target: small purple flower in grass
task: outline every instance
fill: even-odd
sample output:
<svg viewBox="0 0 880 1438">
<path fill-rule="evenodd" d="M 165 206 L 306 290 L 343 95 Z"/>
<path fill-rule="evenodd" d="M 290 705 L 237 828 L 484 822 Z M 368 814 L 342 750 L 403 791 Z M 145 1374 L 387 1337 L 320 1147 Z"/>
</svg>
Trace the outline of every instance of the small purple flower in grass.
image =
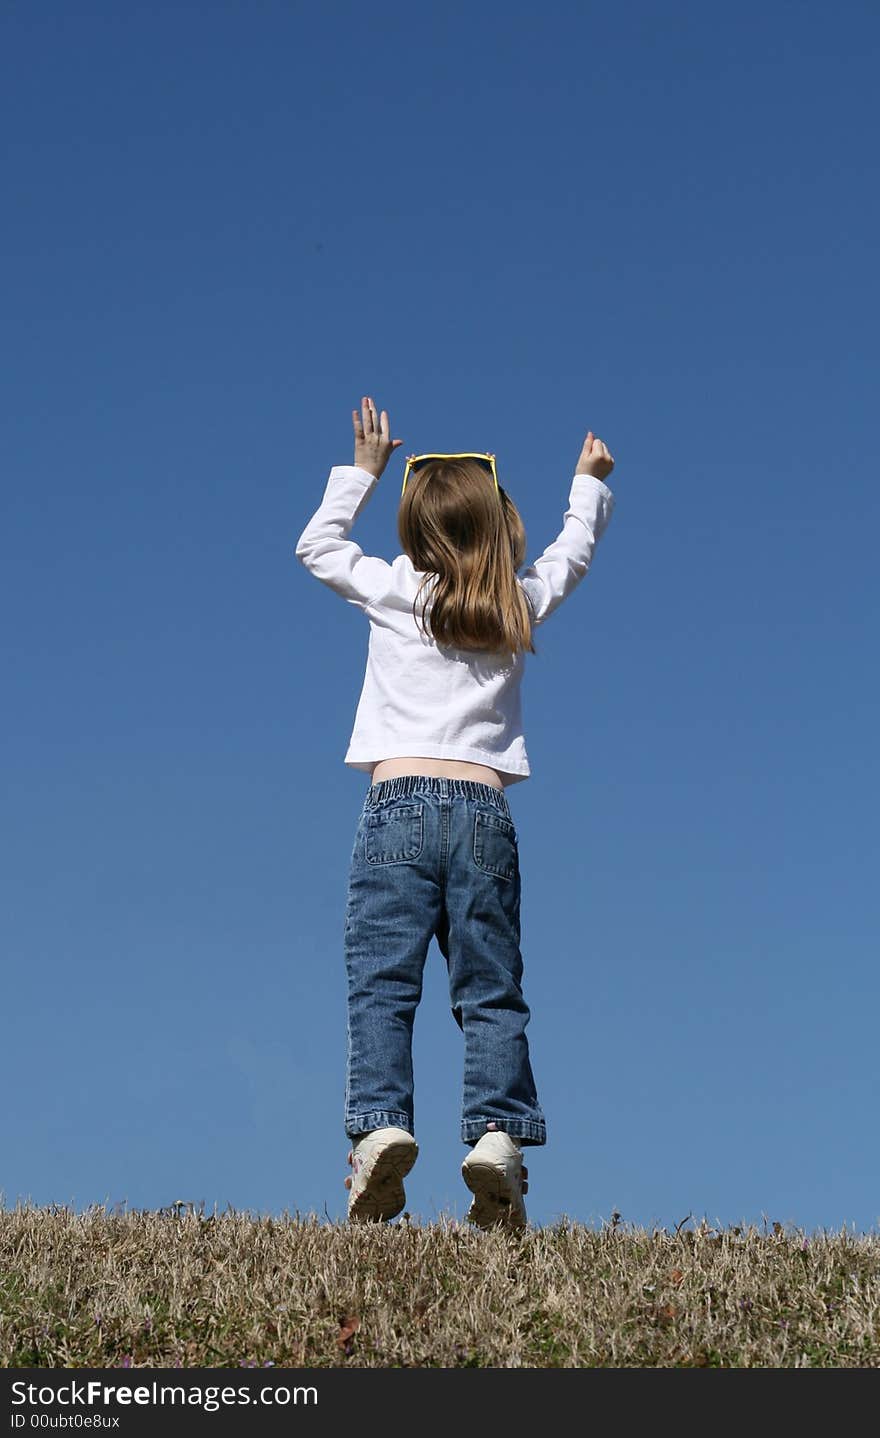
<svg viewBox="0 0 880 1438">
<path fill-rule="evenodd" d="M 126 1368 L 132 1367 L 132 1355 L 124 1355 L 121 1363 L 121 1367 Z"/>
</svg>

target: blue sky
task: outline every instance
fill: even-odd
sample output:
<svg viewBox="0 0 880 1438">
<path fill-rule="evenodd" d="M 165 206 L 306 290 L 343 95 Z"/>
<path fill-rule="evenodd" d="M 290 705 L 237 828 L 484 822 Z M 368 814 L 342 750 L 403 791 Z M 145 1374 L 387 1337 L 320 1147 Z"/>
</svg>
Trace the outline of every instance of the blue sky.
<svg viewBox="0 0 880 1438">
<path fill-rule="evenodd" d="M 547 1148 L 531 1150 L 530 1217 L 672 1225 L 685 1217 L 869 1229 L 880 1221 L 878 1114 L 878 622 L 876 77 L 880 24 L 874 5 L 550 4 L 310 5 L 263 3 L 9 4 L 3 22 L 5 426 L 3 460 L 4 773 L 0 1185 L 6 1200 L 155 1207 L 177 1201 L 343 1216 L 344 982 L 341 943 L 348 856 L 368 777 L 342 766 L 365 665 L 367 620 L 305 572 L 292 551 L 335 463 L 351 463 L 351 409 L 370 392 L 404 441 L 353 534 L 367 551 L 394 558 L 402 457 L 408 450 L 489 448 L 526 522 L 531 559 L 558 533 L 583 435 L 592 427 L 616 455 L 614 516 L 584 583 L 542 630 L 522 691 L 532 778 L 508 791 L 521 842 L 523 946 L 532 1058 L 550 1133 Z M 462 1054 L 435 942 L 416 1028 L 416 1125 L 422 1153 L 407 1186 L 413 1214 L 465 1213 L 458 1128 Z"/>
</svg>

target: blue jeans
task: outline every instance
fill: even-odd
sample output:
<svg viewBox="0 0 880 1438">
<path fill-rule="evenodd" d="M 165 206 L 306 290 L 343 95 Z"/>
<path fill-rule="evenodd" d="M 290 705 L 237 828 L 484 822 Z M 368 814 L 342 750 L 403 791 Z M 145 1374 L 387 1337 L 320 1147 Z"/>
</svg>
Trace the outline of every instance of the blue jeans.
<svg viewBox="0 0 880 1438">
<path fill-rule="evenodd" d="M 520 949 L 520 878 L 517 834 L 503 790 L 473 780 L 405 774 L 370 786 L 358 821 L 351 859 L 344 937 L 348 992 L 348 1050 L 344 1127 L 349 1138 L 379 1127 L 396 1126 L 414 1132 L 412 1033 L 431 936 L 435 936 L 448 968 L 452 1013 L 464 1036 L 464 1078 L 461 1138 L 470 1146 L 490 1130 L 504 1131 L 529 1145 L 546 1143 L 545 1119 L 537 1098 L 525 1031 L 530 1016 L 521 989 L 523 964 Z"/>
</svg>

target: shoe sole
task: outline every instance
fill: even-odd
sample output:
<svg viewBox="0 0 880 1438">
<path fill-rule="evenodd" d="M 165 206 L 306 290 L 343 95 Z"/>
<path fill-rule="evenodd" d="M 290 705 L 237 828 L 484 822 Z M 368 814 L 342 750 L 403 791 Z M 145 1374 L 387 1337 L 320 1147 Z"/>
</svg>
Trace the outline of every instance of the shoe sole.
<svg viewBox="0 0 880 1438">
<path fill-rule="evenodd" d="M 417 1144 L 398 1140 L 388 1144 L 375 1159 L 365 1185 L 351 1202 L 348 1213 L 348 1220 L 354 1222 L 367 1222 L 386 1221 L 396 1216 L 404 1209 L 406 1203 L 403 1181 L 413 1167 L 419 1151 Z"/>
<path fill-rule="evenodd" d="M 499 1226 L 511 1229 L 523 1229 L 527 1222 L 521 1196 L 518 1203 L 516 1193 L 504 1174 L 496 1165 L 487 1160 L 465 1160 L 462 1165 L 462 1175 L 467 1186 L 475 1196 L 467 1217 L 480 1228 L 487 1229 Z"/>
</svg>

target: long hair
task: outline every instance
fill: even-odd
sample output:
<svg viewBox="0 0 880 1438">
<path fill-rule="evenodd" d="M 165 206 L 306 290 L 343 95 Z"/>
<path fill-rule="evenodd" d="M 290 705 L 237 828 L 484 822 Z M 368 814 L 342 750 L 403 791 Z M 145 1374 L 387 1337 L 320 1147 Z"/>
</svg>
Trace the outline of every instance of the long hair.
<svg viewBox="0 0 880 1438">
<path fill-rule="evenodd" d="M 503 487 L 496 488 L 489 469 L 477 459 L 429 460 L 411 472 L 398 510 L 398 532 L 402 547 L 417 570 L 426 572 L 413 603 L 413 616 L 425 632 L 427 608 L 430 602 L 430 632 L 436 644 L 496 653 L 536 652 L 532 640 L 532 617 L 528 602 L 515 574 L 525 561 L 526 534 L 519 512 Z M 415 610 L 421 599 L 420 617 Z"/>
</svg>

